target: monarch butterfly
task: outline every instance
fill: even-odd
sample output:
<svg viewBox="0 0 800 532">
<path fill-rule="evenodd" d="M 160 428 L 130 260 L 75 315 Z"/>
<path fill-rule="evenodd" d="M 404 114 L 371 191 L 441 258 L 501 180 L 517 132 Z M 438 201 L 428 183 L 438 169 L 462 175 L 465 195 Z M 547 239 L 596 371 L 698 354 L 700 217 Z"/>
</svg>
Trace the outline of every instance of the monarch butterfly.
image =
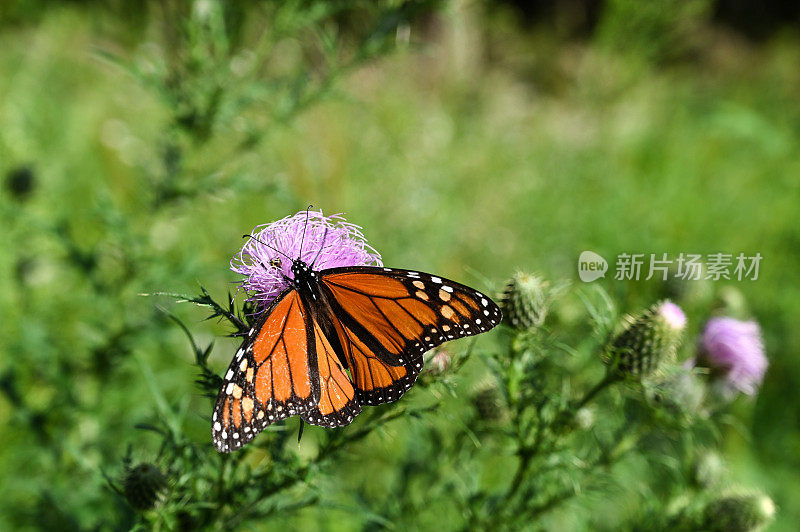
<svg viewBox="0 0 800 532">
<path fill-rule="evenodd" d="M 443 342 L 488 331 L 501 321 L 501 311 L 489 297 L 462 284 L 422 272 L 376 266 L 350 266 L 315 269 L 315 262 L 326 245 L 327 227 L 316 256 L 309 264 L 303 260 L 302 245 L 298 257 L 291 259 L 291 277 L 281 274 L 288 285 L 259 317 L 236 353 L 223 380 L 212 417 L 212 439 L 218 452 L 229 452 L 239 449 L 270 424 L 297 414 L 307 423 L 325 427 L 340 427 L 350 424 L 363 406 L 396 401 L 413 385 L 423 365 L 423 354 Z M 280 259 L 273 258 L 261 267 L 280 270 Z"/>
</svg>

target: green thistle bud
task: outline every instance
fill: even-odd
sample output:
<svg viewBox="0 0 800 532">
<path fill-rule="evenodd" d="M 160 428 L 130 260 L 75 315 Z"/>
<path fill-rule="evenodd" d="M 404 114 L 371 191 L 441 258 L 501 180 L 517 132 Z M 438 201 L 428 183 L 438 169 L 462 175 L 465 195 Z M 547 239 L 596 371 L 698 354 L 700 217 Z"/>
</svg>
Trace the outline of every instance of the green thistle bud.
<svg viewBox="0 0 800 532">
<path fill-rule="evenodd" d="M 486 384 L 478 388 L 472 398 L 472 402 L 477 412 L 480 419 L 489 422 L 496 422 L 502 420 L 505 415 L 505 406 L 501 396 L 496 387 L 490 384 Z"/>
<path fill-rule="evenodd" d="M 606 359 L 607 363 L 615 366 L 617 372 L 627 376 L 644 377 L 652 374 L 665 362 L 673 360 L 687 319 L 682 310 L 672 302 L 665 300 L 651 307 L 637 316 L 627 318 L 624 328 L 612 341 Z"/>
<path fill-rule="evenodd" d="M 123 483 L 123 492 L 126 499 L 133 508 L 143 511 L 154 508 L 160 499 L 167 484 L 165 476 L 158 466 L 150 463 L 143 463 L 127 470 Z"/>
<path fill-rule="evenodd" d="M 547 316 L 551 303 L 560 293 L 565 286 L 551 287 L 549 283 L 537 275 L 518 272 L 508 282 L 500 303 L 505 322 L 514 329 L 523 330 L 539 327 L 543 324 Z"/>
<path fill-rule="evenodd" d="M 773 501 L 765 495 L 760 493 L 746 493 L 742 494 L 725 496 L 712 501 L 706 507 L 703 513 L 703 524 L 701 528 L 710 532 L 754 532 L 762 529 L 772 521 L 776 510 Z"/>
<path fill-rule="evenodd" d="M 745 295 L 738 289 L 732 286 L 724 286 L 719 289 L 717 293 L 716 300 L 714 304 L 715 314 L 731 317 L 743 320 L 747 320 L 751 315 Z"/>
<path fill-rule="evenodd" d="M 692 370 L 681 367 L 669 367 L 665 371 L 661 371 L 657 377 L 645 383 L 645 391 L 653 406 L 657 406 L 674 415 L 689 417 L 696 415 L 701 411 L 706 392 L 706 387 Z"/>
</svg>

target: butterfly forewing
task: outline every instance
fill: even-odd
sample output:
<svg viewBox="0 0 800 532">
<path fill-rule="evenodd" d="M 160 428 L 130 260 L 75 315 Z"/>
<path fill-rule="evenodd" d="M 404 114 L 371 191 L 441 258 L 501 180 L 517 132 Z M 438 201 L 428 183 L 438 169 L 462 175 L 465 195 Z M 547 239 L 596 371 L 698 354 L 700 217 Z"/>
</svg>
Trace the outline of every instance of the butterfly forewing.
<svg viewBox="0 0 800 532">
<path fill-rule="evenodd" d="M 317 375 L 317 360 L 314 337 L 306 322 L 306 313 L 297 291 L 289 290 L 269 309 L 243 342 L 225 375 L 212 417 L 212 440 L 219 451 L 228 452 L 238 449 L 271 423 L 315 408 L 320 399 L 320 380 Z"/>
<path fill-rule="evenodd" d="M 335 427 L 347 425 L 362 411 L 351 381 L 338 359 L 336 352 L 319 324 L 314 320 L 313 326 L 317 357 L 319 381 L 321 390 L 319 402 L 315 407 L 301 414 L 302 419 L 311 424 L 327 427 Z"/>
<path fill-rule="evenodd" d="M 322 271 L 322 282 L 330 294 L 332 311 L 338 320 L 337 332 L 356 387 L 359 400 L 367 404 L 377 404 L 397 400 L 412 386 L 422 366 L 423 353 L 446 341 L 487 331 L 499 323 L 501 319 L 500 309 L 489 297 L 469 287 L 437 276 L 415 271 L 370 267 L 350 267 Z"/>
</svg>

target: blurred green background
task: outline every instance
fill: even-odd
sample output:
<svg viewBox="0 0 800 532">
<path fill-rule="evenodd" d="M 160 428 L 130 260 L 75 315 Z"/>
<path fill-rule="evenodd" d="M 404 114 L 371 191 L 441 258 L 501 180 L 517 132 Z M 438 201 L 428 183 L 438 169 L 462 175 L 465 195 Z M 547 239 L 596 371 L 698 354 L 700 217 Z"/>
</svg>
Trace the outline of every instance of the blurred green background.
<svg viewBox="0 0 800 532">
<path fill-rule="evenodd" d="M 587 248 L 611 260 L 621 253 L 762 253 L 759 280 L 706 284 L 683 302 L 693 333 L 722 302 L 762 324 L 771 365 L 759 396 L 735 404 L 741 427 L 725 435 L 725 451 L 740 482 L 764 487 L 780 509 L 773 530 L 793 530 L 800 519 L 800 327 L 800 37 L 796 15 L 770 4 L 750 15 L 745 3 L 677 0 L 534 3 L 523 10 L 509 3 L 480 2 L 319 4 L 303 2 L 70 2 L 10 0 L 0 6 L 0 406 L 0 528 L 97 528 L 123 504 L 105 486 L 101 471 L 113 471 L 129 443 L 140 460 L 154 454 L 154 443 L 134 427 L 157 408 L 146 374 L 152 372 L 167 401 L 188 401 L 190 433 L 208 446 L 207 403 L 193 387 L 195 373 L 184 336 L 156 307 L 164 306 L 181 316 L 204 342 L 227 332 L 195 309 L 141 293 L 196 292 L 199 282 L 221 298 L 237 279 L 227 265 L 251 227 L 294 213 L 310 203 L 328 213 L 345 212 L 390 265 L 435 272 L 495 292 L 518 267 L 577 282 L 576 257 Z M 621 282 L 609 276 L 601 282 L 626 312 L 669 294 L 669 287 L 655 281 Z M 358 472 L 393 464 L 386 447 L 353 460 L 338 472 L 345 486 L 362 485 Z M 222 373 L 237 342 L 219 337 L 212 362 Z"/>
</svg>

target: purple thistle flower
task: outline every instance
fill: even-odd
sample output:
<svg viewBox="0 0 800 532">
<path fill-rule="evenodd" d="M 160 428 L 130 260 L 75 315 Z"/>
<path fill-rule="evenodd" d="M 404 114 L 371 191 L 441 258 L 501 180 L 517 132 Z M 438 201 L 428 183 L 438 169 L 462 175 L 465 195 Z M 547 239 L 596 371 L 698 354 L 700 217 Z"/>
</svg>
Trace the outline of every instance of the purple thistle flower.
<svg viewBox="0 0 800 532">
<path fill-rule="evenodd" d="M 713 369 L 724 378 L 729 388 L 751 395 L 755 394 L 762 381 L 768 365 L 768 361 L 765 355 L 760 326 L 754 321 L 742 321 L 727 317 L 717 317 L 709 320 L 699 341 L 699 353 L 695 361 L 697 365 Z"/>
<path fill-rule="evenodd" d="M 248 301 L 258 302 L 260 309 L 268 306 L 285 290 L 290 287 L 292 260 L 299 259 L 319 270 L 338 267 L 366 265 L 382 266 L 380 254 L 366 243 L 360 227 L 346 222 L 340 214 L 325 216 L 321 212 L 304 210 L 272 223 L 256 226 L 242 248 L 231 260 L 231 270 L 245 276 L 240 285 L 249 293 Z"/>
</svg>

